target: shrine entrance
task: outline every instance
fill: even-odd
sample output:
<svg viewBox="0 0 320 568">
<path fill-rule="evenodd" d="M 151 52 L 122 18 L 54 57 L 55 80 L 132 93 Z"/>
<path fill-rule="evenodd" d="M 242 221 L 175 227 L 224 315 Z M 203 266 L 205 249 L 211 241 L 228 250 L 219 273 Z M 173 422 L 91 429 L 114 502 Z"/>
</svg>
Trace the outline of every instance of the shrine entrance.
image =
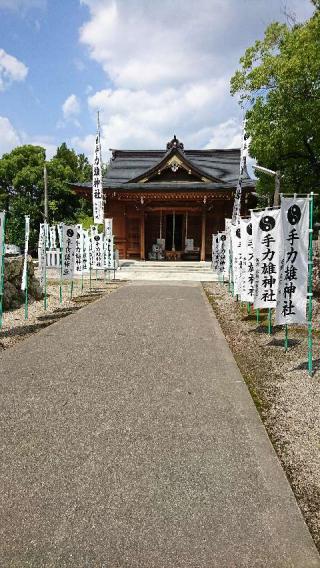
<svg viewBox="0 0 320 568">
<path fill-rule="evenodd" d="M 166 249 L 173 251 L 181 251 L 183 247 L 183 214 L 167 214 L 166 217 L 166 231 L 165 235 L 166 243 Z"/>
</svg>

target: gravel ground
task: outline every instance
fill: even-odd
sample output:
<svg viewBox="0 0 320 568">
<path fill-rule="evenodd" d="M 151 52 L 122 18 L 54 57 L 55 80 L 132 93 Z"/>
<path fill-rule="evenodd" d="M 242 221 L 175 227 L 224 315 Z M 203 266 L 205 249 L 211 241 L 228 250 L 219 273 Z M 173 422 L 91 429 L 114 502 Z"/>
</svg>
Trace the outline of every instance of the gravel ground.
<svg viewBox="0 0 320 568">
<path fill-rule="evenodd" d="M 103 295 L 109 294 L 123 283 L 115 282 L 106 283 L 102 280 L 97 280 L 93 279 L 90 292 L 89 282 L 85 280 L 83 292 L 81 289 L 81 285 L 80 281 L 76 282 L 73 290 L 72 299 L 70 299 L 70 285 L 64 282 L 63 289 L 63 300 L 60 304 L 59 293 L 59 281 L 55 280 L 49 281 L 47 289 L 48 296 L 47 301 L 47 310 L 44 309 L 44 300 L 34 301 L 29 304 L 28 313 L 28 320 L 25 319 L 25 309 L 23 304 L 19 309 L 10 310 L 4 312 L 2 329 L 0 331 L 0 350 L 10 348 L 18 342 L 48 326 L 62 318 L 76 311 L 85 305 L 97 299 Z"/>
<path fill-rule="evenodd" d="M 320 306 L 318 301 L 314 300 L 314 342 L 313 357 L 315 373 L 311 378 L 307 371 L 307 328 L 289 327 L 289 351 L 284 353 L 284 328 L 274 326 L 272 336 L 268 335 L 266 327 L 267 323 L 266 315 L 263 314 L 261 323 L 257 325 L 255 312 L 248 314 L 246 305 L 242 305 L 229 295 L 227 286 L 220 283 L 213 283 L 204 287 L 243 375 L 248 385 L 266 428 L 286 472 L 300 507 L 318 548 L 320 551 L 320 368 L 320 350 L 319 346 L 320 324 Z"/>
</svg>

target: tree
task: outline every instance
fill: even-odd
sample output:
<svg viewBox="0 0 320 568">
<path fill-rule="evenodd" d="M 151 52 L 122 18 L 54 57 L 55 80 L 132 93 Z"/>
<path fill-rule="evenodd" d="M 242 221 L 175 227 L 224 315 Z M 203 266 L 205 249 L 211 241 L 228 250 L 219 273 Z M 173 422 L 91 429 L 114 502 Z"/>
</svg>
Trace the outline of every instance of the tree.
<svg viewBox="0 0 320 568">
<path fill-rule="evenodd" d="M 23 247 L 24 239 L 24 215 L 30 215 L 31 220 L 30 231 L 30 249 L 36 251 L 39 225 L 43 221 L 44 199 L 44 186 L 43 173 L 45 161 L 45 149 L 38 146 L 26 145 L 17 148 L 0 158 L 0 209 L 5 208 L 8 213 L 7 224 L 7 238 L 9 242 Z M 90 204 L 79 198 L 71 188 L 69 184 L 76 181 L 84 182 L 91 179 L 91 167 L 88 160 L 83 154 L 77 155 L 75 151 L 68 149 L 64 142 L 58 149 L 54 157 L 47 163 L 49 198 L 49 221 L 54 222 L 74 222 L 80 214 L 87 214 L 90 210 Z"/>
<path fill-rule="evenodd" d="M 303 24 L 296 25 L 291 28 L 285 24 L 273 23 L 266 29 L 263 41 L 256 41 L 253 46 L 248 48 L 240 60 L 241 66 L 231 79 L 231 95 L 240 94 L 240 104 L 246 109 L 247 133 L 250 137 L 250 155 L 262 165 L 274 170 L 280 170 L 283 175 L 281 182 L 281 191 L 304 193 L 319 188 L 320 180 L 320 0 L 313 0 L 315 12 L 312 18 Z M 273 191 L 274 181 L 263 174 L 259 174 L 258 191 L 265 193 Z"/>
</svg>

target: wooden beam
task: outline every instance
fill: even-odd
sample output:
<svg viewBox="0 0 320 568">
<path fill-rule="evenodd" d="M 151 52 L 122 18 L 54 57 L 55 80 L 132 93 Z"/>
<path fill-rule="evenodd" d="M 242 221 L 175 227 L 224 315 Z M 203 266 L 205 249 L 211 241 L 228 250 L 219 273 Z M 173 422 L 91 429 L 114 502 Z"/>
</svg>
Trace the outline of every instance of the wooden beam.
<svg viewBox="0 0 320 568">
<path fill-rule="evenodd" d="M 201 235 L 201 246 L 200 259 L 201 261 L 205 261 L 206 257 L 206 231 L 206 209 L 204 208 L 202 212 L 202 216 Z"/>
<path fill-rule="evenodd" d="M 140 223 L 140 258 L 141 260 L 145 260 L 145 214 L 144 209 L 142 212 L 141 210 Z"/>
</svg>

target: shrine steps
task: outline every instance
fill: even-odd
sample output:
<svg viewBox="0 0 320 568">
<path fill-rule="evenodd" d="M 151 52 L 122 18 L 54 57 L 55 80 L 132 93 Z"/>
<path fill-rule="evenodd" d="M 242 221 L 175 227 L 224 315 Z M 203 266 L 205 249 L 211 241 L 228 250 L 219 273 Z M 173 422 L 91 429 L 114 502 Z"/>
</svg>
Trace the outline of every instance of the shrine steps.
<svg viewBox="0 0 320 568">
<path fill-rule="evenodd" d="M 213 271 L 211 267 L 211 262 L 189 261 L 148 261 L 120 260 L 120 267 L 116 273 L 116 278 L 122 280 L 139 280 L 156 281 L 163 280 L 186 281 L 218 281 L 217 275 Z"/>
</svg>

